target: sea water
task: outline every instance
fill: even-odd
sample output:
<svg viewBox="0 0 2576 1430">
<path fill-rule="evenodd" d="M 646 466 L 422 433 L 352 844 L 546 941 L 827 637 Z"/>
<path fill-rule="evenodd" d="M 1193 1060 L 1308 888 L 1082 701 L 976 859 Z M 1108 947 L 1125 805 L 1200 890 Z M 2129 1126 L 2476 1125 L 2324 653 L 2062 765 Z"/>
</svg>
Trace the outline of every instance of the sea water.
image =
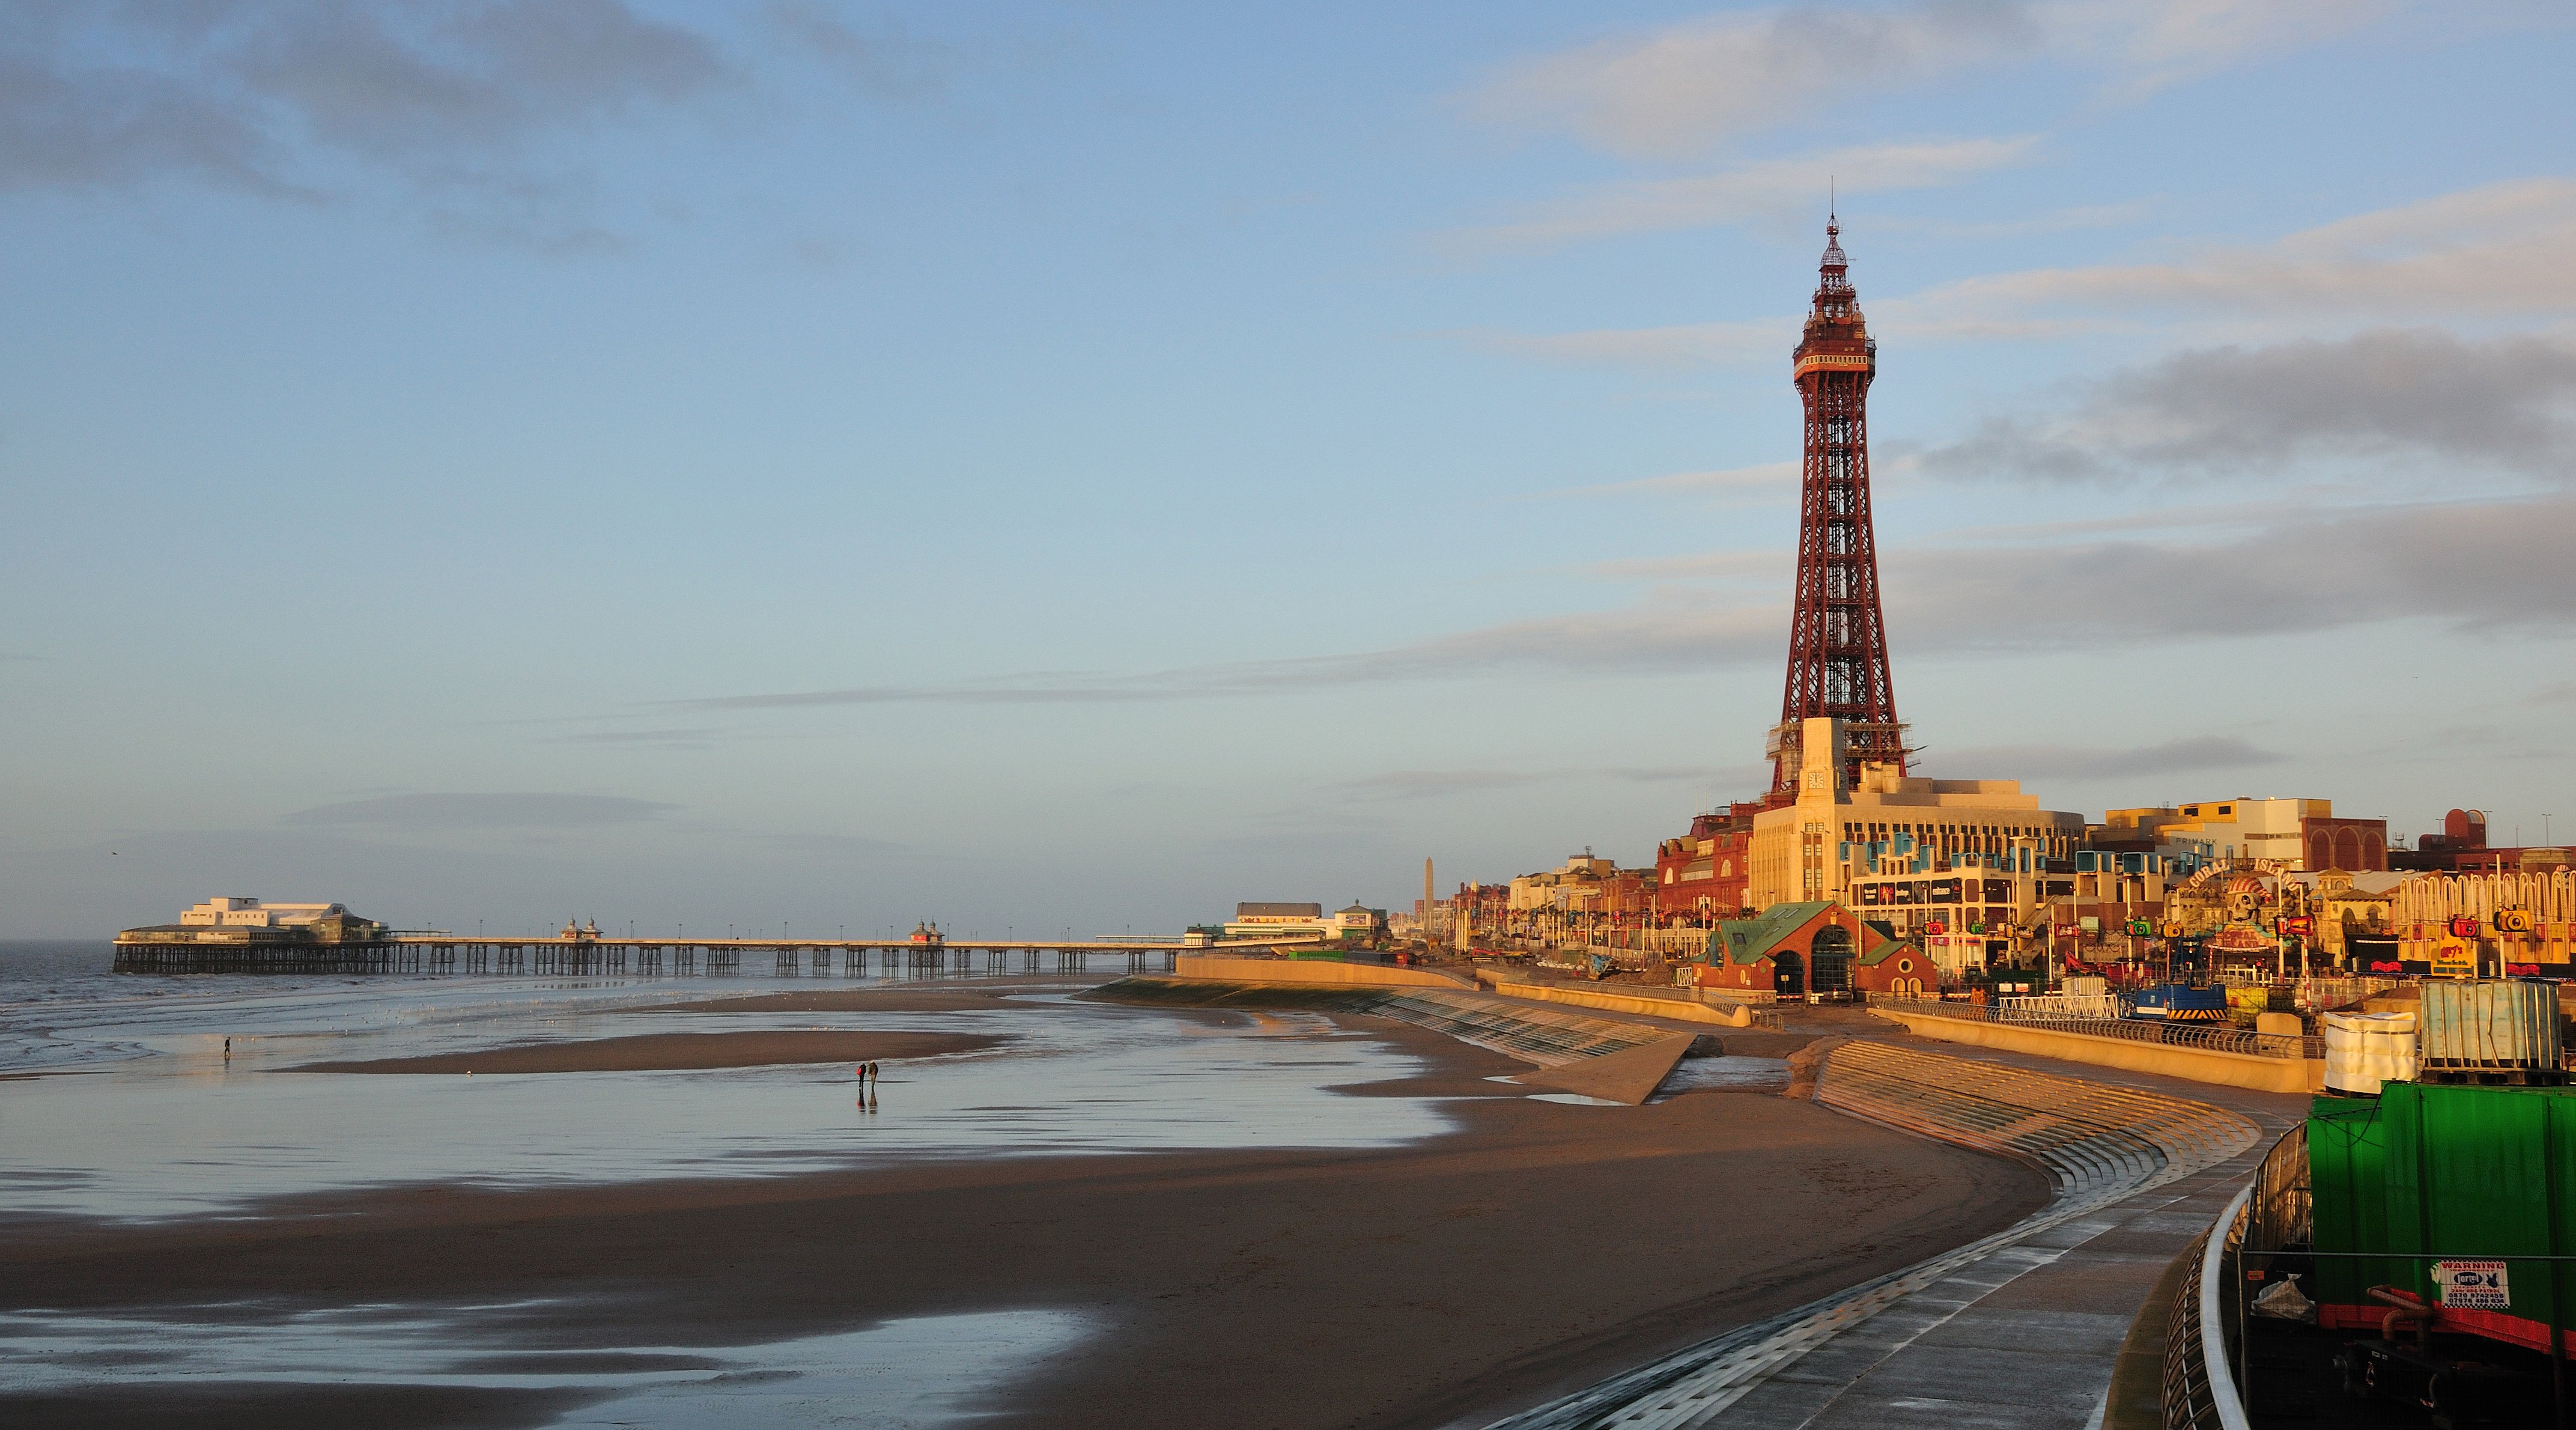
<svg viewBox="0 0 2576 1430">
<path fill-rule="evenodd" d="M 941 987 L 921 979 L 361 977 L 111 975 L 104 946 L 0 946 L 0 1220 L 31 1215 L 131 1219 L 254 1214 L 280 1197 L 364 1187 L 429 1184 L 508 1188 L 675 1177 L 789 1174 L 924 1157 L 1385 1146 L 1437 1133 L 1451 1124 L 1436 1100 L 1343 1096 L 1332 1088 L 1413 1076 L 1419 1060 L 1312 1014 L 1231 1015 L 1219 1021 L 1075 1000 L 1068 986 L 979 977 L 946 982 L 1019 988 L 999 1007 L 960 1012 L 744 1013 L 646 1011 L 658 1005 L 739 994 L 868 986 Z M 428 1055 L 503 1044 L 663 1033 L 790 1028 L 1001 1035 L 993 1049 L 888 1062 L 871 1104 L 861 1103 L 852 1067 L 835 1062 L 724 1069 L 493 1075 L 289 1072 L 300 1064 Z"/>
<path fill-rule="evenodd" d="M 648 978 L 115 976 L 105 944 L 0 945 L 0 1223 L 68 1217 L 118 1222 L 295 1215 L 296 1196 L 426 1184 L 511 1188 L 677 1177 L 773 1176 L 916 1159 L 1242 1148 L 1359 1148 L 1416 1140 L 1451 1125 L 1439 1100 L 1341 1095 L 1331 1089 L 1414 1075 L 1418 1059 L 1306 1013 L 1192 1016 L 1076 1001 L 1067 981 L 974 977 L 947 980 L 738 976 Z M 986 1414 L 1016 1372 L 1086 1341 L 1088 1325 L 1058 1308 L 1024 1308 L 876 1323 L 770 1345 L 648 1347 L 559 1358 L 487 1342 L 488 1309 L 431 1304 L 70 1313 L 0 1304 L 0 1397 L 100 1389 L 287 1382 L 553 1387 L 600 1397 L 561 1416 L 559 1425 L 947 1425 Z M 291 1072 L 298 1064 L 420 1056 L 507 1044 L 657 1033 L 788 1028 L 1000 1034 L 992 1049 L 887 1062 L 875 1098 L 863 1102 L 844 1063 L 710 1070 L 495 1075 Z M 738 994 L 895 986 L 1010 988 L 1004 1006 L 964 1012 L 651 1012 L 652 1006 Z"/>
</svg>

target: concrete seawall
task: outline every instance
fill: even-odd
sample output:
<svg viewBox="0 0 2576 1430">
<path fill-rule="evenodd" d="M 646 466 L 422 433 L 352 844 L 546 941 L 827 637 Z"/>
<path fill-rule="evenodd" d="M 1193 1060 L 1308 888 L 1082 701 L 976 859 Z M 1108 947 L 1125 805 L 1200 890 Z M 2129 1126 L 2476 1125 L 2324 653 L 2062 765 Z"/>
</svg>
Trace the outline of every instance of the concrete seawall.
<svg viewBox="0 0 2576 1430">
<path fill-rule="evenodd" d="M 2258 1091 L 2294 1094 L 2312 1093 L 2322 1088 L 2322 1063 L 2299 1059 L 2266 1057 L 2152 1042 L 2117 1039 L 2032 1026 L 1916 1013 L 1872 1007 L 1871 1013 L 1901 1024 L 1910 1032 L 1927 1038 Z"/>
<path fill-rule="evenodd" d="M 1292 1009 L 1361 1014 L 1407 1023 L 1534 1065 L 1515 1081 L 1631 1104 L 1645 1102 L 1700 1036 L 1630 1021 L 1591 1017 L 1571 1010 L 1514 1001 L 1456 987 L 1370 986 L 1315 981 L 1266 983 L 1168 975 L 1130 975 L 1083 996 L 1144 1005 Z"/>
<path fill-rule="evenodd" d="M 1748 1010 L 1737 1004 L 1717 1005 L 1690 1000 L 1617 993 L 1595 988 L 1568 987 L 1556 984 L 1489 979 L 1491 988 L 1499 995 L 1728 1027 L 1749 1027 L 1754 1020 Z"/>
</svg>

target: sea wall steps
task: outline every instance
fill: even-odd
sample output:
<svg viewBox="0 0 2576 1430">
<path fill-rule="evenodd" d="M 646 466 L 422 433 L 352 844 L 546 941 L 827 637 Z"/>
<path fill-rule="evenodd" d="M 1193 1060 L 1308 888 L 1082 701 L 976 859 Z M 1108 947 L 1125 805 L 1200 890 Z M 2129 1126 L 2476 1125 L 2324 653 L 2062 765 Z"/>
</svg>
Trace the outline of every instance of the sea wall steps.
<svg viewBox="0 0 2576 1430">
<path fill-rule="evenodd" d="M 2322 1090 L 2321 1060 L 2259 1056 L 2183 1045 L 2113 1038 L 2031 1024 L 1987 1021 L 1872 1004 L 1871 1013 L 1898 1023 L 1920 1037 L 2258 1091 L 2301 1094 Z"/>
</svg>

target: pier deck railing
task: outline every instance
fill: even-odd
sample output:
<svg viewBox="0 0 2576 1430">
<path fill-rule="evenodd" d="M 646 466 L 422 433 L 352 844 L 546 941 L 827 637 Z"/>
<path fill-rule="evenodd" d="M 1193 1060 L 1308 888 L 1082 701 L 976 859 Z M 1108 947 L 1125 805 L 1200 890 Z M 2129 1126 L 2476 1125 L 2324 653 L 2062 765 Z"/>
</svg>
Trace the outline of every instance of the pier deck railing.
<svg viewBox="0 0 2576 1430">
<path fill-rule="evenodd" d="M 282 941 L 255 943 L 185 939 L 121 939 L 114 945 L 114 972 L 146 974 L 471 974 L 569 976 L 644 976 L 740 973 L 746 955 L 766 955 L 777 976 L 822 975 L 865 976 L 873 964 L 889 977 L 899 972 L 918 975 L 1086 972 L 1093 956 L 1121 958 L 1128 973 L 1170 968 L 1184 946 L 1173 940 L 1059 941 L 962 940 L 918 944 L 905 941 L 611 938 L 487 939 L 422 930 L 369 941 L 337 944 Z M 1273 951 L 1313 945 L 1314 939 L 1229 943 L 1229 951 Z"/>
</svg>

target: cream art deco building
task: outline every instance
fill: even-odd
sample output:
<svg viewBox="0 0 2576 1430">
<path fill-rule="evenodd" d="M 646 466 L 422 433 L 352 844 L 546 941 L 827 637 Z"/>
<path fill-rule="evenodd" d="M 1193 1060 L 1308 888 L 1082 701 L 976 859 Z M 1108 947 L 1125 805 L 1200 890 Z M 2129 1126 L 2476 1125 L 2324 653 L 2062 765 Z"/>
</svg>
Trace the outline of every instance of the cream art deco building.
<svg viewBox="0 0 2576 1430">
<path fill-rule="evenodd" d="M 2044 810 L 2012 780 L 1941 780 L 1903 777 L 1893 765 L 1861 764 L 1857 788 L 1844 787 L 1846 745 L 1842 720 L 1803 720 L 1795 802 L 1756 813 L 1750 844 L 1747 905 L 1764 908 L 1775 903 L 1848 900 L 1848 885 L 1873 874 L 1889 849 L 1902 848 L 1913 861 L 1929 860 L 1932 867 L 2028 868 L 2043 860 L 2068 858 L 2083 838 L 2086 820 L 2074 813 Z"/>
</svg>

